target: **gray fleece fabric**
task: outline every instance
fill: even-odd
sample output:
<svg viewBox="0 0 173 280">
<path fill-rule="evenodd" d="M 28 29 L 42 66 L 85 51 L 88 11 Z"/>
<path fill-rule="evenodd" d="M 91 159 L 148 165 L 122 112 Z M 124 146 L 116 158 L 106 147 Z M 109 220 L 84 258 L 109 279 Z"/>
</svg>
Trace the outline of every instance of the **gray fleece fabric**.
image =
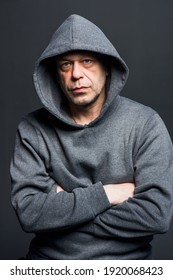
<svg viewBox="0 0 173 280">
<path fill-rule="evenodd" d="M 12 203 L 24 231 L 36 234 L 30 245 L 27 259 L 149 259 L 151 255 L 151 247 L 150 243 L 154 234 L 163 233 L 168 230 L 173 212 L 173 152 L 172 143 L 164 124 L 158 114 L 150 108 L 128 99 L 119 95 L 124 86 L 128 76 L 128 68 L 113 46 L 100 29 L 94 24 L 78 15 L 72 15 L 66 19 L 53 36 L 48 46 L 36 63 L 34 74 L 34 84 L 38 95 L 44 107 L 31 113 L 22 119 L 18 127 L 13 158 L 11 162 L 12 194 Z M 87 125 L 78 125 L 67 115 L 65 107 L 66 101 L 56 80 L 54 56 L 74 50 L 87 50 L 102 54 L 112 70 L 107 85 L 107 98 L 99 117 Z M 110 205 L 103 187 L 104 184 L 119 183 L 134 182 L 136 187 L 134 196 L 121 204 L 114 206 Z M 63 187 L 64 192 L 56 193 L 57 184 Z"/>
</svg>

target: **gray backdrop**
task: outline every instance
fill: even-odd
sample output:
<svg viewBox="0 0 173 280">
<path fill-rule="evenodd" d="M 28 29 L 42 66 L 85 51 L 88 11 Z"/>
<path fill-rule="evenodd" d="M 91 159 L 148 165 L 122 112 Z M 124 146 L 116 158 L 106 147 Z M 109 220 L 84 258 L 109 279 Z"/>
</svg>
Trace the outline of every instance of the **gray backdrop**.
<svg viewBox="0 0 173 280">
<path fill-rule="evenodd" d="M 123 57 L 130 69 L 130 74 L 128 82 L 122 94 L 151 107 L 158 111 L 165 123 L 173 140 L 172 110 L 173 104 L 173 85 L 172 80 L 173 58 L 173 38 L 172 34 L 173 22 L 173 1 L 165 0 L 109 0 L 105 1 L 95 0 L 74 0 L 70 1 L 64 0 L 0 0 L 0 26 L 1 30 L 0 43 L 0 90 L 0 115 L 0 130 L 0 176 L 1 180 L 0 197 L 0 259 L 17 259 L 25 255 L 32 235 L 24 233 L 21 229 L 11 205 L 10 198 L 10 187 L 9 166 L 13 148 L 15 135 L 17 126 L 22 116 L 36 109 L 41 106 L 32 85 L 32 74 L 35 61 L 47 44 L 52 34 L 65 18 L 74 13 L 79 14 L 94 22 L 104 31 Z M 155 236 L 154 244 L 154 259 L 173 259 L 173 226 L 171 226 L 170 231 L 164 235 Z"/>
</svg>

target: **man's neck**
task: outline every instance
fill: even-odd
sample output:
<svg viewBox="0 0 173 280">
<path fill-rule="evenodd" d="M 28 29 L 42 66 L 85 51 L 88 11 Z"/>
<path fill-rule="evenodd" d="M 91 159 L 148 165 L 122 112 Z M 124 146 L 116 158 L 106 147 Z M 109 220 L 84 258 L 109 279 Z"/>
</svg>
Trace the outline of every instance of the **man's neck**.
<svg viewBox="0 0 173 280">
<path fill-rule="evenodd" d="M 70 108 L 70 115 L 72 119 L 73 119 L 76 124 L 85 125 L 86 125 L 93 121 L 100 115 L 104 103 L 104 99 L 103 102 L 98 104 L 98 103 L 90 105 L 91 106 L 77 106 L 71 105 Z"/>
</svg>

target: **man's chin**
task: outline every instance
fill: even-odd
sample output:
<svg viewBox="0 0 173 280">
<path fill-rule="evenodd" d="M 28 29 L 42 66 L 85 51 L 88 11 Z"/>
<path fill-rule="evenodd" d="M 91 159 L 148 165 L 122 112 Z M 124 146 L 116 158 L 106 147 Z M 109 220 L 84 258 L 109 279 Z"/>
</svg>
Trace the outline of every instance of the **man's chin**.
<svg viewBox="0 0 173 280">
<path fill-rule="evenodd" d="M 99 97 L 99 95 L 91 99 L 82 99 L 78 98 L 71 100 L 71 104 L 73 104 L 75 106 L 82 107 L 86 108 L 91 106 L 95 103 L 96 103 Z"/>
</svg>

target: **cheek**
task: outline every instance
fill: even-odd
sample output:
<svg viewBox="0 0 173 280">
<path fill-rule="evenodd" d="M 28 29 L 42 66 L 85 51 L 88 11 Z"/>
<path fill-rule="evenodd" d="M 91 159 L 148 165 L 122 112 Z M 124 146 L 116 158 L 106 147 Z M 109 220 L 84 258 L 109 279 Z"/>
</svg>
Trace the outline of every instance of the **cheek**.
<svg viewBox="0 0 173 280">
<path fill-rule="evenodd" d="M 106 82 L 106 73 L 101 72 L 99 73 L 96 74 L 96 72 L 94 76 L 93 74 L 93 83 L 94 87 L 97 87 L 95 88 L 100 89 L 104 87 Z"/>
<path fill-rule="evenodd" d="M 68 78 L 66 76 L 60 75 L 58 81 L 61 87 L 61 88 L 65 89 L 67 86 L 69 82 L 68 83 Z"/>
</svg>

